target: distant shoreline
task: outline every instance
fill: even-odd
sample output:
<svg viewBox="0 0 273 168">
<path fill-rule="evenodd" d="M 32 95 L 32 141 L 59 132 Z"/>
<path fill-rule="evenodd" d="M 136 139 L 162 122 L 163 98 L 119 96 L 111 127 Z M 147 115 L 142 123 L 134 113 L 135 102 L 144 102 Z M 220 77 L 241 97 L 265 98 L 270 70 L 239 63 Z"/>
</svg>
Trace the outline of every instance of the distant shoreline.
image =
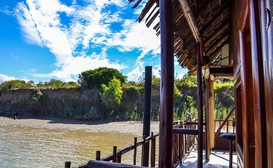
<svg viewBox="0 0 273 168">
<path fill-rule="evenodd" d="M 16 120 L 13 119 L 13 116 L 8 117 L 0 116 L 0 126 L 12 126 L 31 127 L 35 128 L 56 129 L 81 130 L 84 130 L 90 132 L 119 133 L 140 136 L 142 135 L 143 123 L 140 121 L 111 121 L 105 120 L 91 121 L 87 121 L 68 119 L 63 118 L 47 117 L 33 117 L 17 116 Z M 155 132 L 159 132 L 159 123 L 157 122 L 151 122 L 151 131 Z"/>
</svg>

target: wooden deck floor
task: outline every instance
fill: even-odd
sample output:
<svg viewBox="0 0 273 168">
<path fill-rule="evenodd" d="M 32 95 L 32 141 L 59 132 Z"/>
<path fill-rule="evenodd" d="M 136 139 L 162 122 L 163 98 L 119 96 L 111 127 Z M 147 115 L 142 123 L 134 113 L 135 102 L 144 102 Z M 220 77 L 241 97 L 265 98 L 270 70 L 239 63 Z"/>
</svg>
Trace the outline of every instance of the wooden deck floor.
<svg viewBox="0 0 273 168">
<path fill-rule="evenodd" d="M 212 151 L 210 157 L 210 161 L 208 162 L 205 161 L 205 152 L 203 155 L 203 162 L 204 168 L 228 168 L 229 166 L 229 152 L 227 151 Z M 182 163 L 181 163 L 176 167 L 178 168 L 197 168 L 197 151 L 196 149 L 192 149 L 190 153 L 183 158 Z M 237 167 L 237 156 L 235 152 L 233 152 L 233 167 Z"/>
</svg>

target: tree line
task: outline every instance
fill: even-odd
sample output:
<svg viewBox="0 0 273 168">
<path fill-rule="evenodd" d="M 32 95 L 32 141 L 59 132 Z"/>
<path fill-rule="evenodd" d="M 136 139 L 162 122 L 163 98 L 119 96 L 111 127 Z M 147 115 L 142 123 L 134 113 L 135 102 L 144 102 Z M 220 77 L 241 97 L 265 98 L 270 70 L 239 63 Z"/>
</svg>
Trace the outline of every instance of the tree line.
<svg viewBox="0 0 273 168">
<path fill-rule="evenodd" d="M 141 101 L 144 94 L 144 80 L 136 82 L 132 81 L 126 81 L 126 76 L 123 76 L 117 69 L 102 67 L 92 70 L 85 71 L 79 74 L 77 82 L 72 81 L 70 82 L 65 82 L 56 79 L 52 79 L 48 82 L 40 82 L 36 84 L 32 81 L 17 80 L 5 81 L 0 84 L 0 90 L 2 91 L 20 89 L 81 89 L 98 89 L 100 93 L 100 100 L 104 110 L 107 111 L 107 116 L 111 118 L 119 116 L 119 117 L 127 119 L 138 119 L 142 118 L 143 112 L 141 107 L 141 103 L 136 103 L 136 101 Z M 175 79 L 174 90 L 174 118 L 183 120 L 190 116 L 192 118 L 197 118 L 196 97 L 196 89 L 197 85 L 196 76 L 185 75 L 180 79 Z M 233 85 L 233 81 L 229 79 L 217 79 L 214 84 L 215 104 L 215 110 L 216 118 L 224 118 L 227 113 L 234 104 Z M 157 119 L 159 115 L 160 89 L 160 79 L 154 76 L 152 78 L 152 103 L 151 110 L 153 119 Z M 39 99 L 43 93 L 38 92 L 41 94 L 33 96 L 33 100 L 39 102 Z"/>
</svg>

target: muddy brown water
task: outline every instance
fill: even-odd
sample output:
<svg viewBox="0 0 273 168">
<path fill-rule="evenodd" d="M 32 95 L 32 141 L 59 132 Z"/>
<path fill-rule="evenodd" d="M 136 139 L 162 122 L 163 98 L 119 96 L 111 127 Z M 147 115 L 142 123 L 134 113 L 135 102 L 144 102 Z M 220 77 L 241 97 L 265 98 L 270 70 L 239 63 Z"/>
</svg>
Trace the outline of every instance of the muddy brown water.
<svg viewBox="0 0 273 168">
<path fill-rule="evenodd" d="M 113 145 L 118 146 L 118 148 L 124 147 L 132 143 L 134 139 L 133 135 L 114 133 L 106 133 L 92 132 L 84 130 L 55 129 L 27 127 L 18 125 L 10 125 L 0 125 L 0 167 L 5 168 L 60 168 L 64 167 L 64 161 L 72 161 L 72 166 L 76 166 L 82 163 L 84 163 L 91 159 L 95 159 L 96 150 L 101 150 L 102 157 L 111 154 L 113 149 Z M 122 157 L 122 163 L 132 163 L 133 153 L 131 152 Z M 138 148 L 138 164 L 140 160 L 140 148 Z"/>
</svg>

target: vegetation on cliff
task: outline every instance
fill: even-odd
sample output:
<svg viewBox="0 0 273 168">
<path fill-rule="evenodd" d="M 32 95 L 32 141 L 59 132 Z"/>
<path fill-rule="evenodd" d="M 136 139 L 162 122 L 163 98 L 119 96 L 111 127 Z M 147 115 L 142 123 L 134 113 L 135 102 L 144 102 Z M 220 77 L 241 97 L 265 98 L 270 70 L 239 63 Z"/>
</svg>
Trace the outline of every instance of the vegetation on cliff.
<svg viewBox="0 0 273 168">
<path fill-rule="evenodd" d="M 3 93 L 9 90 L 28 89 L 33 90 L 28 94 L 29 98 L 22 105 L 18 100 L 11 107 L 22 108 L 20 107 L 28 108 L 36 115 L 47 115 L 83 119 L 104 119 L 108 118 L 131 119 L 136 120 L 141 119 L 143 115 L 144 97 L 144 80 L 138 82 L 126 81 L 126 77 L 115 69 L 109 68 L 98 68 L 98 69 L 86 71 L 81 73 L 78 80 L 79 84 L 75 82 L 64 82 L 56 79 L 52 79 L 48 82 L 40 82 L 37 84 L 31 81 L 14 80 L 4 82 L 0 84 L 0 89 Z M 174 117 L 177 119 L 184 119 L 188 117 L 197 118 L 196 97 L 196 77 L 185 75 L 183 78 L 175 80 L 174 91 Z M 226 79 L 216 79 L 214 87 L 215 101 L 215 110 L 216 118 L 223 118 L 234 104 L 233 85 L 232 80 Z M 154 76 L 152 78 L 152 103 L 151 107 L 152 119 L 158 119 L 159 114 L 160 94 L 160 79 Z M 2 98 L 0 93 L 0 107 L 14 101 Z M 9 106 L 8 110 L 12 111 Z M 17 95 L 20 94 L 18 90 Z"/>
</svg>

